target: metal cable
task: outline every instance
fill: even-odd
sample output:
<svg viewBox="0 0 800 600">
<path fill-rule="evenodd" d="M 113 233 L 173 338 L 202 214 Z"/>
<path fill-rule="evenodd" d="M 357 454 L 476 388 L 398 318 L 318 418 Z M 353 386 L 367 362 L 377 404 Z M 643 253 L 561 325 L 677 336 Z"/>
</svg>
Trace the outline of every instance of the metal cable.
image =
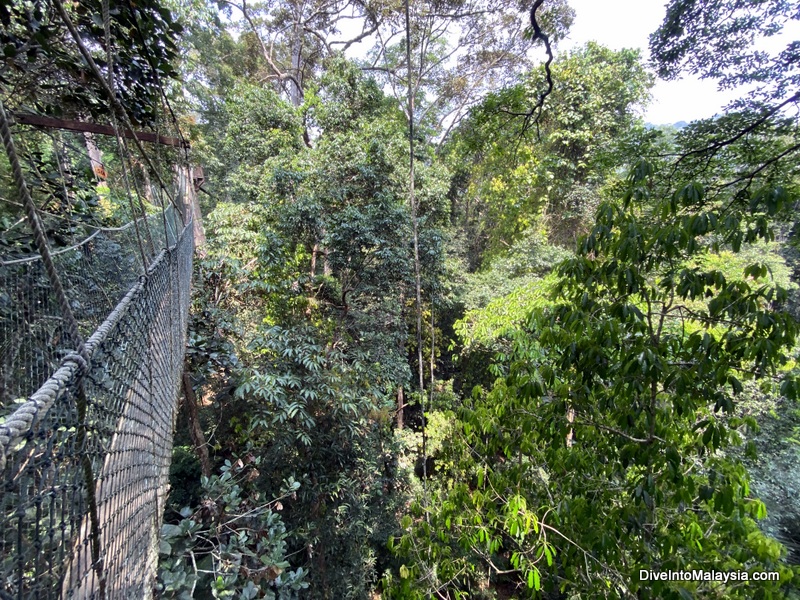
<svg viewBox="0 0 800 600">
<path fill-rule="evenodd" d="M 137 226 L 138 222 L 143 220 L 146 222 L 147 216 L 143 217 L 137 217 L 133 220 L 119 227 L 101 227 L 85 223 L 81 223 L 82 226 L 96 230 L 81 241 L 70 246 L 56 251 L 50 251 L 53 257 L 66 254 L 87 244 L 99 235 L 104 233 L 121 232 L 125 231 L 133 227 Z M 39 254 L 16 259 L 6 260 L 0 259 L 0 267 L 23 264 L 42 260 Z M 162 212 L 163 219 L 166 220 L 170 207 L 166 207 Z M 53 217 L 68 220 L 72 220 L 67 217 L 45 213 Z"/>
<path fill-rule="evenodd" d="M 149 263 L 146 257 L 132 196 L 126 165 L 124 147 L 119 131 L 117 120 L 112 111 L 112 126 L 120 156 L 123 178 L 126 188 L 130 210 L 134 220 L 136 236 L 144 269 L 148 269 Z M 114 76 L 114 57 L 111 42 L 109 0 L 102 0 L 102 15 L 107 61 L 107 84 L 114 98 L 116 91 L 116 84 Z M 137 190 L 142 217 L 145 219 L 145 227 L 153 256 L 155 253 L 155 247 L 147 225 L 147 213 Z"/>
</svg>

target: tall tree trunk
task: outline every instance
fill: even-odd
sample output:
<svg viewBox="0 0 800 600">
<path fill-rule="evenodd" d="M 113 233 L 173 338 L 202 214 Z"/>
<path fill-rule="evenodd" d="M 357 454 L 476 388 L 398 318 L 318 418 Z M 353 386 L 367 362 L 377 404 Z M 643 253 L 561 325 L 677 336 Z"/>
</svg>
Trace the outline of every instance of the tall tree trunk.
<svg viewBox="0 0 800 600">
<path fill-rule="evenodd" d="M 396 425 L 397 429 L 402 430 L 404 426 L 404 410 L 405 406 L 404 395 L 404 390 L 403 386 L 400 386 L 397 391 L 397 408 Z"/>
<path fill-rule="evenodd" d="M 87 153 L 89 157 L 92 169 L 99 182 L 105 182 L 107 177 L 105 169 L 103 165 L 101 153 L 94 139 L 94 135 L 89 132 L 84 132 L 84 137 Z"/>
<path fill-rule="evenodd" d="M 290 89 L 290 98 L 292 105 L 296 107 L 301 105 L 303 101 L 303 92 L 300 86 L 302 76 L 301 67 L 302 45 L 302 31 L 303 25 L 302 20 L 303 10 L 303 6 L 302 2 L 298 2 L 295 6 L 295 11 L 293 29 L 293 35 L 291 53 L 291 70 L 295 79 L 291 82 Z"/>
<path fill-rule="evenodd" d="M 187 220 L 191 217 L 192 221 L 195 250 L 198 256 L 205 257 L 205 249 L 206 239 L 198 195 L 201 186 L 205 179 L 202 167 L 182 167 L 178 166 L 175 170 L 179 189 L 183 195 L 183 205 L 179 208 L 184 213 L 182 217 Z"/>
<path fill-rule="evenodd" d="M 145 200 L 151 205 L 155 204 L 154 200 L 152 184 L 150 176 L 146 165 L 139 161 L 134 162 L 139 169 L 142 175 L 142 184 Z"/>
<path fill-rule="evenodd" d="M 315 243 L 312 249 L 311 260 L 310 275 L 312 281 L 316 274 L 316 268 L 317 256 L 319 252 L 319 244 Z"/>
<path fill-rule="evenodd" d="M 403 429 L 404 425 L 404 413 L 405 405 L 404 388 L 402 385 L 398 388 L 397 395 L 397 402 L 396 423 L 397 429 Z M 401 289 L 400 293 L 399 304 L 401 308 L 400 319 L 401 323 L 407 323 L 406 306 L 406 299 L 405 290 Z M 399 350 L 401 354 L 405 353 L 405 340 L 399 344 Z"/>
<path fill-rule="evenodd" d="M 183 388 L 189 424 L 189 431 L 194 447 L 197 456 L 201 466 L 201 471 L 204 476 L 210 477 L 211 473 L 211 464 L 206 440 L 200 422 L 198 409 L 197 398 L 192 385 L 191 377 L 188 371 L 184 370 L 182 377 Z"/>
<path fill-rule="evenodd" d="M 574 442 L 574 430 L 571 424 L 566 437 L 566 445 L 568 448 L 572 446 Z M 570 424 L 574 423 L 574 419 L 575 413 L 573 408 L 568 407 L 567 414 L 567 420 Z"/>
<path fill-rule="evenodd" d="M 414 122 L 414 88 L 412 80 L 411 41 L 410 8 L 408 0 L 405 1 L 406 55 L 406 61 L 408 78 L 407 85 L 409 148 L 408 193 L 412 224 L 415 277 L 416 307 L 416 327 L 417 349 L 418 381 L 420 397 L 422 429 L 423 481 L 427 481 L 427 445 L 425 405 L 424 370 L 422 343 L 422 313 L 421 272 L 419 252 L 418 215 L 418 208 L 415 193 Z M 427 496 L 427 483 L 423 483 L 424 487 Z"/>
</svg>

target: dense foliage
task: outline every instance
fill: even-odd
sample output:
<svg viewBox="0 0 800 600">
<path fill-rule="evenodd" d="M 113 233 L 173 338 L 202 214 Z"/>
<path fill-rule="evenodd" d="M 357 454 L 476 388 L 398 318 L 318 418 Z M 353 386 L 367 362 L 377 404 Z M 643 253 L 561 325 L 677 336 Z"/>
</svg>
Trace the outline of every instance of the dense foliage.
<svg viewBox="0 0 800 600">
<path fill-rule="evenodd" d="M 742 440 L 739 430 L 756 424 L 735 415 L 734 406 L 745 380 L 775 377 L 794 343 L 797 328 L 790 314 L 773 308 L 785 301 L 786 291 L 769 283 L 767 266 L 756 263 L 728 276 L 706 258 L 720 242 L 740 248 L 743 222 L 750 242 L 770 234 L 756 225 L 763 216 L 781 210 L 781 191 L 762 192 L 751 199 L 710 207 L 700 186 L 692 185 L 660 198 L 646 162 L 633 171 L 625 203 L 601 205 L 594 230 L 582 242 L 577 256 L 561 264 L 552 303 L 533 312 L 515 338 L 501 377 L 487 394 L 478 389 L 460 414 L 460 435 L 454 439 L 454 479 L 442 488 L 432 514 L 415 526 L 409 520 L 399 546 L 414 562 L 409 578 L 419 577 L 422 598 L 435 586 L 458 584 L 467 587 L 484 572 L 491 581 L 518 578 L 536 591 L 577 590 L 612 597 L 680 597 L 721 594 L 725 597 L 772 597 L 779 586 L 638 582 L 638 570 L 782 570 L 781 584 L 790 583 L 792 572 L 780 564 L 781 546 L 759 534 L 754 519 L 764 516 L 764 505 L 750 496 L 745 468 L 719 451 Z M 780 392 L 795 397 L 793 379 L 783 378 Z"/>
<path fill-rule="evenodd" d="M 4 2 L 0 7 L 0 45 L 3 49 L 3 67 L 0 81 L 6 90 L 11 90 L 9 100 L 15 105 L 59 116 L 92 116 L 102 121 L 110 111 L 100 85 L 79 53 L 64 21 L 57 10 L 59 3 L 38 1 L 31 2 Z M 68 3 L 67 11 L 83 43 L 91 49 L 98 65 L 106 73 L 113 71 L 117 95 L 136 124 L 153 125 L 157 118 L 156 110 L 160 104 L 161 82 L 176 76 L 177 37 L 183 30 L 168 8 L 154 0 L 133 3 L 122 1 Z"/>
<path fill-rule="evenodd" d="M 410 65 L 406 62 L 405 7 L 393 2 L 109 2 L 66 4 L 80 35 L 138 126 L 157 128 L 164 118 L 161 98 L 168 93 L 205 174 L 204 219 L 209 241 L 198 260 L 173 487 L 162 535 L 159 587 L 162 598 L 579 598 L 778 598 L 796 595 L 798 570 L 783 546 L 758 528 L 766 510 L 749 482 L 758 422 L 740 404 L 795 403 L 796 277 L 790 246 L 798 188 L 798 119 L 786 109 L 797 101 L 796 41 L 773 57 L 747 50 L 750 41 L 798 17 L 788 2 L 672 1 L 650 46 L 660 77 L 675 77 L 688 70 L 730 86 L 768 81 L 717 117 L 676 130 L 646 127 L 639 116 L 654 79 L 636 50 L 613 51 L 594 43 L 558 54 L 551 68 L 555 84 L 534 126 L 523 131 L 521 118 L 546 86 L 527 7 L 510 2 L 410 2 Z M 0 8 L 4 57 L 0 83 L 15 109 L 28 103 L 44 114 L 104 120 L 97 88 L 50 2 L 13 2 Z M 641 581 L 640 570 L 779 571 L 780 581 Z M 574 14 L 567 2 L 545 2 L 539 21 L 556 44 L 566 36 Z M 57 146 L 45 138 L 32 144 L 41 168 L 61 168 Z M 106 192 L 96 187 L 83 191 L 87 214 L 98 220 Z M 112 194 L 107 222 L 123 215 Z M 42 182 L 36 198 L 60 198 Z M 409 117 L 414 114 L 414 153 L 409 153 Z M 414 375 L 421 349 L 424 390 Z M 358 61 L 343 53 L 363 43 Z"/>
</svg>

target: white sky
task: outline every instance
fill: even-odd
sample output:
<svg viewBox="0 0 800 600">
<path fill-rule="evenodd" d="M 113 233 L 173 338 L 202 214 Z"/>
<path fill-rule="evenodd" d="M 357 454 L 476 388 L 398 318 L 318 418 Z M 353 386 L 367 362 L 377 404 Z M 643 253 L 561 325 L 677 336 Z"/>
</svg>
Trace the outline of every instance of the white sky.
<svg viewBox="0 0 800 600">
<path fill-rule="evenodd" d="M 666 0 L 569 0 L 576 13 L 575 19 L 568 38 L 560 44 L 559 50 L 564 50 L 593 40 L 613 49 L 630 48 L 640 48 L 648 60 L 649 34 L 655 31 L 662 21 L 665 13 Z M 655 124 L 669 124 L 714 116 L 730 101 L 742 95 L 741 91 L 718 91 L 715 82 L 688 76 L 676 81 L 657 81 L 652 91 L 653 99 L 644 112 L 645 121 Z M 800 23 L 793 21 L 781 36 L 769 40 L 770 44 L 758 44 L 765 49 L 779 48 L 787 42 L 790 37 L 800 38 Z"/>
</svg>

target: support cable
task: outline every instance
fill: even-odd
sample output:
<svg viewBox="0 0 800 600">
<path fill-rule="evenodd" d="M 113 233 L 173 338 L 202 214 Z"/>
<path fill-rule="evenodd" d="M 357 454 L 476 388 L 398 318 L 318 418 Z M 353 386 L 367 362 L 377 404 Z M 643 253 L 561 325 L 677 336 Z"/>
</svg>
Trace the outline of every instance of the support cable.
<svg viewBox="0 0 800 600">
<path fill-rule="evenodd" d="M 162 221 L 164 233 L 164 243 L 168 253 L 170 248 L 169 239 L 169 232 L 167 224 L 165 211 L 163 210 L 164 206 L 163 196 L 161 194 L 159 189 L 157 194 L 162 210 Z M 181 177 L 182 178 L 180 166 L 175 174 L 178 186 L 178 194 L 184 201 L 184 205 L 188 205 L 186 203 Z M 156 132 L 159 133 L 160 129 L 159 120 L 156 118 Z M 156 80 L 166 100 L 166 98 L 160 83 L 157 77 Z M 152 193 L 153 189 L 149 185 L 149 192 Z M 177 130 L 177 122 L 174 122 Z M 146 181 L 144 185 L 148 185 Z"/>
<path fill-rule="evenodd" d="M 120 160 L 123 173 L 123 180 L 126 188 L 128 201 L 133 220 L 138 247 L 140 251 L 143 267 L 143 272 L 147 272 L 151 261 L 147 260 L 141 233 L 138 222 L 140 218 L 143 220 L 145 229 L 148 235 L 152 252 L 152 256 L 155 257 L 156 253 L 152 238 L 150 235 L 146 212 L 142 206 L 141 217 L 136 217 L 136 210 L 133 203 L 132 192 L 125 160 L 124 148 L 119 135 L 117 134 L 116 139 L 118 150 L 120 154 Z M 114 126 L 116 131 L 116 121 L 114 118 Z M 142 199 L 139 195 L 140 205 Z M 130 176 L 133 177 L 133 172 Z"/>
<path fill-rule="evenodd" d="M 135 209 L 126 164 L 126 153 L 120 137 L 117 119 L 112 112 L 112 125 L 120 158 L 124 184 L 126 188 L 128 201 L 135 228 L 136 238 L 142 261 L 143 272 L 147 272 L 150 263 L 147 259 Z M 106 50 L 107 72 L 107 85 L 115 96 L 114 57 L 111 44 L 109 0 L 102 0 L 102 17 Z M 139 202 L 144 223 L 149 239 L 152 253 L 154 257 L 156 253 L 152 238 L 149 234 L 146 211 L 141 203 L 141 196 L 139 196 Z"/>
<path fill-rule="evenodd" d="M 80 225 L 95 230 L 81 241 L 67 247 L 51 252 L 52 257 L 63 255 L 82 247 L 102 233 L 110 233 L 126 231 L 135 225 L 135 221 L 142 220 L 141 216 L 119 227 L 101 227 L 83 223 Z M 0 267 L 29 263 L 41 260 L 41 255 L 32 255 L 20 258 L 7 260 L 0 259 Z M 56 218 L 69 220 L 71 219 L 62 216 L 37 210 L 38 214 L 45 214 L 51 217 Z M 23 206 L 22 204 L 12 203 L 15 206 Z M 163 211 L 169 210 L 169 207 Z"/>
</svg>

